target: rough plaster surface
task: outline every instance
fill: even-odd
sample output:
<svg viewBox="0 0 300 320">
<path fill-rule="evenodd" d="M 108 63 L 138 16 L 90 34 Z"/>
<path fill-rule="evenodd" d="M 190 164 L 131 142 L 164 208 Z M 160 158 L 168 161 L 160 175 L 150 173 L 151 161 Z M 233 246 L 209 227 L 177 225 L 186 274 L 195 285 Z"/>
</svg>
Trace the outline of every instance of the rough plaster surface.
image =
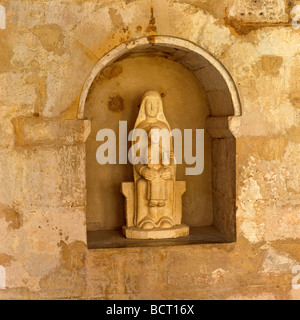
<svg viewBox="0 0 300 320">
<path fill-rule="evenodd" d="M 300 263 L 300 237 L 299 150 L 300 146 L 299 69 L 299 31 L 290 26 L 290 12 L 294 1 L 259 1 L 266 4 L 262 9 L 249 0 L 237 1 L 174 0 L 100 1 L 15 1 L 0 1 L 7 11 L 7 30 L 0 30 L 0 186 L 0 264 L 6 267 L 7 290 L 0 290 L 0 298 L 156 298 L 299 299 L 299 290 L 292 289 L 292 266 Z M 13 119 L 22 117 L 66 119 L 76 119 L 78 103 L 84 82 L 99 59 L 114 47 L 127 40 L 156 34 L 176 36 L 194 42 L 210 52 L 225 65 L 237 85 L 243 109 L 242 117 L 230 119 L 230 128 L 237 139 L 237 242 L 230 244 L 183 246 L 168 248 L 151 248 L 86 250 L 85 183 L 85 148 L 83 143 L 68 145 L 53 142 L 43 145 L 18 146 L 18 128 Z M 249 9 L 252 17 L 240 15 L 240 7 Z"/>
</svg>

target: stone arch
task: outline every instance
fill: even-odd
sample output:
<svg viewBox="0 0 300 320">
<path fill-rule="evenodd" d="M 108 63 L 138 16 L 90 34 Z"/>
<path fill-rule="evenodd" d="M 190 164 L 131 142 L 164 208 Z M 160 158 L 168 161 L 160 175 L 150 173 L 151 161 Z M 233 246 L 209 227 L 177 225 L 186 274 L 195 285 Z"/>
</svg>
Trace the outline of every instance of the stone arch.
<svg viewBox="0 0 300 320">
<path fill-rule="evenodd" d="M 179 38 L 167 36 L 148 36 L 122 43 L 102 57 L 95 66 L 84 84 L 80 98 L 77 116 L 79 120 L 85 119 L 85 108 L 86 100 L 92 84 L 99 73 L 114 62 L 134 56 L 155 55 L 176 61 L 192 72 L 200 82 L 207 96 L 210 109 L 210 116 L 206 120 L 205 128 L 211 138 L 212 165 L 211 174 L 213 205 L 213 225 L 207 235 L 203 235 L 201 230 L 190 243 L 231 242 L 236 240 L 236 140 L 230 129 L 230 118 L 241 116 L 242 112 L 238 91 L 232 78 L 227 70 L 215 57 L 205 50 L 192 42 Z M 112 244 L 119 235 L 111 235 L 105 231 L 101 231 L 100 240 L 93 244 L 93 235 L 88 237 L 88 248 L 100 248 L 114 246 L 124 246 L 123 239 Z"/>
<path fill-rule="evenodd" d="M 179 38 L 167 36 L 148 36 L 122 43 L 109 52 L 100 59 L 91 72 L 84 85 L 80 97 L 78 111 L 78 119 L 83 119 L 86 99 L 90 88 L 97 75 L 105 68 L 113 62 L 131 55 L 138 54 L 155 54 L 164 55 L 171 59 L 180 63 L 193 72 L 201 83 L 208 97 L 211 108 L 211 117 L 241 116 L 241 105 L 237 89 L 233 80 L 226 68 L 211 54 L 197 45 L 187 40 Z"/>
</svg>

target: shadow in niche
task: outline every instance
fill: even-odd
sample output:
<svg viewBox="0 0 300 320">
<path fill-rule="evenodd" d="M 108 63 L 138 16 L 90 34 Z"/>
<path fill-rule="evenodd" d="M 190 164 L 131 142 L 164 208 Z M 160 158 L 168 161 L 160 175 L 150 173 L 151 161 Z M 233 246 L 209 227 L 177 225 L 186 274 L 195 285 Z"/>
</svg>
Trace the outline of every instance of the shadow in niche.
<svg viewBox="0 0 300 320">
<path fill-rule="evenodd" d="M 154 240 L 141 240 L 127 239 L 123 236 L 121 228 L 112 230 L 107 230 L 87 231 L 88 249 L 111 248 L 142 247 L 172 246 L 181 245 L 211 244 L 214 243 L 231 243 L 236 241 L 236 216 L 235 185 L 236 181 L 235 174 L 236 162 L 235 158 L 236 146 L 236 142 L 234 137 L 230 136 L 226 138 L 213 138 L 212 149 L 212 174 L 213 196 L 213 226 L 191 227 L 189 236 L 174 239 Z"/>
<path fill-rule="evenodd" d="M 213 157 L 212 172 L 213 196 L 213 226 L 191 227 L 189 236 L 174 239 L 154 240 L 141 240 L 127 239 L 123 236 L 121 228 L 112 230 L 107 230 L 87 231 L 88 249 L 111 248 L 142 247 L 174 246 L 181 245 L 211 244 L 214 243 L 231 243 L 236 241 L 236 216 L 235 185 L 236 181 L 235 174 L 236 162 L 235 158 L 236 150 L 236 141 L 234 137 L 230 136 L 226 138 L 213 138 L 213 148 L 212 153 Z"/>
<path fill-rule="evenodd" d="M 154 56 L 177 62 L 193 73 L 204 89 L 211 110 L 204 125 L 210 146 L 211 166 L 209 176 L 211 188 L 210 196 L 206 199 L 211 199 L 212 205 L 210 211 L 202 207 L 196 211 L 200 218 L 189 224 L 185 219 L 191 221 L 191 206 L 196 206 L 192 202 L 197 202 L 199 197 L 203 197 L 202 191 L 193 185 L 195 189 L 183 209 L 183 222 L 191 226 L 190 235 L 175 239 L 153 240 L 134 240 L 124 238 L 120 227 L 124 222 L 124 201 L 113 201 L 106 205 L 100 225 L 93 225 L 88 223 L 87 239 L 89 249 L 158 246 L 168 246 L 219 243 L 228 243 L 236 241 L 236 141 L 229 129 L 228 116 L 240 115 L 238 96 L 234 84 L 227 71 L 219 72 L 215 66 L 218 62 L 212 63 L 207 60 L 207 52 L 205 57 L 198 53 L 186 48 L 179 48 L 178 43 L 174 46 L 154 43 L 150 46 L 131 49 L 124 55 L 110 61 L 121 62 L 125 59 L 138 58 L 144 56 Z M 101 184 L 99 183 L 96 191 L 98 202 L 101 194 L 102 199 L 117 199 L 110 194 L 119 187 L 114 185 L 109 188 L 110 175 L 103 171 L 101 178 Z M 102 108 L 100 127 L 111 122 L 112 118 L 108 115 L 104 105 L 96 99 L 98 107 Z M 128 129 L 132 129 L 138 110 L 132 109 L 131 114 L 127 114 L 126 104 L 122 112 L 127 115 Z M 128 89 L 126 101 L 130 106 L 139 105 L 136 100 L 129 101 L 131 96 L 140 97 L 147 88 L 141 88 L 141 92 L 133 94 Z M 114 177 L 126 181 L 131 181 L 132 167 L 127 165 L 128 171 L 122 176 L 113 172 Z M 170 114 L 166 116 L 174 125 L 170 127 L 180 127 L 180 122 Z M 101 75 L 103 68 L 98 70 L 99 78 L 94 79 L 102 84 L 105 79 Z M 87 149 L 87 153 L 94 153 L 95 140 Z M 115 113 L 113 120 L 125 120 L 120 113 Z M 116 85 L 115 94 L 119 93 L 119 82 L 115 79 Z M 194 112 L 183 112 L 185 117 L 189 113 L 195 117 Z M 94 189 L 95 185 L 91 184 L 87 191 Z M 93 169 L 90 174 L 90 178 L 95 178 Z M 89 118 L 93 121 L 100 120 L 93 116 Z M 177 181 L 186 179 L 177 176 Z M 88 194 L 88 209 L 91 204 Z M 205 220 L 204 215 L 212 217 Z M 106 63 L 106 67 L 112 65 Z M 230 80 L 226 79 L 226 73 Z M 236 96 L 232 95 L 233 90 Z"/>
<path fill-rule="evenodd" d="M 217 243 L 229 243 L 234 241 L 229 241 L 219 232 L 213 227 L 191 227 L 190 230 L 190 235 L 188 236 L 175 239 L 153 240 L 140 240 L 126 239 L 122 234 L 121 229 L 115 230 L 88 231 L 88 249 L 111 248 L 138 247 L 148 247 L 165 246 L 188 245 L 202 244 Z"/>
</svg>

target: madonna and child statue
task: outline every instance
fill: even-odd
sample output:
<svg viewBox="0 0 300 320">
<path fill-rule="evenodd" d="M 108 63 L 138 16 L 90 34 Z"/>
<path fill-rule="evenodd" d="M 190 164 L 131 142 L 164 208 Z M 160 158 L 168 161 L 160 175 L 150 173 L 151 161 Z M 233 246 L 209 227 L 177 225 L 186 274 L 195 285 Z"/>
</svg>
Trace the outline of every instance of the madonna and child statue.
<svg viewBox="0 0 300 320">
<path fill-rule="evenodd" d="M 161 95 L 157 91 L 149 90 L 143 96 L 139 113 L 132 134 L 132 144 L 130 156 L 133 167 L 133 172 L 134 182 L 123 182 L 121 190 L 126 199 L 125 205 L 126 217 L 126 224 L 123 228 L 123 233 L 126 238 L 135 239 L 163 239 L 183 237 L 189 235 L 189 227 L 182 223 L 182 196 L 186 189 L 186 181 L 176 181 L 176 160 L 174 156 L 174 149 L 170 126 L 164 114 Z"/>
</svg>

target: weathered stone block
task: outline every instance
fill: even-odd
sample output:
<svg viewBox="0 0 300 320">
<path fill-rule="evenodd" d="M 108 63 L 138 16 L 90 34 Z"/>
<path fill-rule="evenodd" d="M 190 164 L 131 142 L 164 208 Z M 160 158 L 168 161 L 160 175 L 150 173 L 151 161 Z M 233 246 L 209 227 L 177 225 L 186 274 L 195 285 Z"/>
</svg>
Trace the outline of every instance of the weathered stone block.
<svg viewBox="0 0 300 320">
<path fill-rule="evenodd" d="M 240 21 L 242 23 L 258 24 L 259 23 L 267 24 L 271 23 L 287 23 L 289 20 L 289 16 L 287 12 L 288 6 L 288 1 L 284 0 L 230 0 L 228 9 L 227 14 L 229 19 Z"/>
<path fill-rule="evenodd" d="M 15 118 L 13 121 L 15 127 L 16 139 L 16 144 L 19 146 L 48 145 L 52 144 L 61 145 L 71 145 L 83 143 L 85 142 L 90 132 L 90 120 L 56 120 L 50 119 L 28 118 Z"/>
<path fill-rule="evenodd" d="M 274 200 L 266 200 L 262 199 L 260 200 L 247 200 L 239 202 L 238 219 L 238 233 L 246 238 L 251 242 L 255 243 L 265 241 L 274 241 L 290 239 L 300 239 L 300 229 L 299 225 L 300 219 L 300 200 L 295 200 L 291 201 L 272 199 Z"/>
<path fill-rule="evenodd" d="M 33 148 L 25 149 L 23 163 L 25 163 L 21 178 L 21 191 L 16 200 L 26 207 L 32 208 L 47 207 L 76 207 L 85 205 L 85 145 L 78 145 L 76 146 L 66 146 L 46 148 Z"/>
</svg>

